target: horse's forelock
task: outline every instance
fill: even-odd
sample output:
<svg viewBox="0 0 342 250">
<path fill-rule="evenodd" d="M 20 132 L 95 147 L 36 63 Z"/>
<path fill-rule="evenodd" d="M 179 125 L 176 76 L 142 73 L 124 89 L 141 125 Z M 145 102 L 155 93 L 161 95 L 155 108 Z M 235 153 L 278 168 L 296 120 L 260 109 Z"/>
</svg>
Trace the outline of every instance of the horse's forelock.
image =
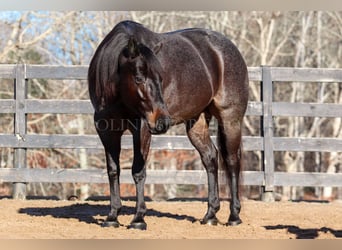
<svg viewBox="0 0 342 250">
<path fill-rule="evenodd" d="M 142 44 L 140 46 L 140 52 L 145 59 L 148 66 L 151 72 L 155 74 L 156 72 L 161 78 L 163 74 L 163 69 L 158 59 L 152 50 L 146 46 Z"/>
</svg>

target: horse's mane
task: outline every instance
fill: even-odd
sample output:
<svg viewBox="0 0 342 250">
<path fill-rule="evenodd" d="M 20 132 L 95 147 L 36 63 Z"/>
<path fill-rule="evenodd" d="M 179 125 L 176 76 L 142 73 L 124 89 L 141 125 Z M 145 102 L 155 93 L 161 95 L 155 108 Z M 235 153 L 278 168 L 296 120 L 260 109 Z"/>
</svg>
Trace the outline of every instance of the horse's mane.
<svg viewBox="0 0 342 250">
<path fill-rule="evenodd" d="M 147 63 L 148 68 L 152 76 L 156 77 L 156 74 L 158 75 L 157 77 L 162 78 L 163 73 L 163 69 L 159 61 L 156 57 L 153 51 L 149 48 L 143 44 L 140 44 L 139 46 L 139 50 L 141 54 L 145 59 Z M 161 78 L 160 80 L 162 80 Z"/>
<path fill-rule="evenodd" d="M 128 26 L 137 26 L 144 27 L 141 25 L 131 21 L 124 21 L 114 27 L 110 33 L 103 40 L 98 47 L 90 63 L 88 73 L 88 85 L 91 101 L 96 111 L 98 111 L 116 100 L 117 92 L 117 86 L 119 78 L 117 71 L 118 67 L 118 59 L 121 52 L 127 45 L 132 32 L 131 28 Z"/>
</svg>

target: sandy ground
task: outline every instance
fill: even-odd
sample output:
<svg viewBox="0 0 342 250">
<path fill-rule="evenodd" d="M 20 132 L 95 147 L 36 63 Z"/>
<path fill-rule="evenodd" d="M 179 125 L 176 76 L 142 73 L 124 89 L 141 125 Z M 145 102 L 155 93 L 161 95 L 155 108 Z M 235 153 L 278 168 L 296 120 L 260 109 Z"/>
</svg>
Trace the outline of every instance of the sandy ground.
<svg viewBox="0 0 342 250">
<path fill-rule="evenodd" d="M 333 239 L 342 238 L 342 202 L 336 201 L 328 203 L 312 202 L 279 202 L 267 203 L 249 200 L 243 201 L 241 215 L 243 224 L 234 227 L 201 225 L 198 221 L 205 214 L 207 203 L 200 201 L 147 202 L 148 211 L 145 219 L 148 225 L 147 231 L 128 229 L 124 226 L 119 228 L 104 228 L 100 226 L 109 211 L 109 201 L 83 201 L 30 200 L 22 201 L 7 199 L 0 199 L 0 238 L 5 239 L 126 239 L 296 239 L 300 238 L 311 239 Z M 133 217 L 135 204 L 131 201 L 123 201 L 123 206 L 122 214 L 119 218 L 120 223 L 127 226 Z M 221 222 L 226 222 L 230 204 L 226 201 L 222 201 L 218 217 Z"/>
</svg>

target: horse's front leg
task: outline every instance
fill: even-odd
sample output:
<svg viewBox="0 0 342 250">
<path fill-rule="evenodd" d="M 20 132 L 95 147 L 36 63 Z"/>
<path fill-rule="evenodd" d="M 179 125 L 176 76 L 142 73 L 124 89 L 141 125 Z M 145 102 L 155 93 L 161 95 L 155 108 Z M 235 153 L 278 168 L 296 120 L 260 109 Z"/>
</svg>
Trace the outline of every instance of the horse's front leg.
<svg viewBox="0 0 342 250">
<path fill-rule="evenodd" d="M 99 119 L 95 114 L 95 122 L 97 131 L 105 149 L 106 162 L 109 181 L 110 193 L 110 211 L 105 222 L 101 226 L 108 227 L 112 226 L 115 227 L 119 227 L 120 224 L 117 218 L 121 209 L 122 205 L 120 197 L 120 180 L 119 182 L 120 174 L 120 165 L 119 163 L 121 147 L 121 137 L 123 133 L 121 130 L 113 130 L 109 127 L 110 121 L 109 119 Z"/>
<path fill-rule="evenodd" d="M 102 226 L 107 227 L 111 226 L 115 227 L 119 227 L 120 225 L 118 218 L 117 218 L 120 212 L 122 205 L 120 195 L 120 179 L 119 181 L 120 176 L 119 155 L 117 149 L 115 149 L 111 151 L 106 151 L 107 173 L 108 173 L 110 192 L 110 212 Z"/>
<path fill-rule="evenodd" d="M 149 132 L 146 124 L 141 122 L 141 120 L 138 120 L 134 129 L 131 129 L 133 135 L 134 153 L 134 157 L 132 169 L 132 173 L 133 177 L 136 187 L 136 213 L 133 219 L 130 224 L 129 228 L 139 229 L 146 230 L 147 226 L 146 222 L 144 221 L 144 217 L 146 213 L 146 207 L 144 199 L 144 187 L 146 176 L 146 161 L 148 156 L 150 145 L 151 139 L 151 135 Z"/>
</svg>

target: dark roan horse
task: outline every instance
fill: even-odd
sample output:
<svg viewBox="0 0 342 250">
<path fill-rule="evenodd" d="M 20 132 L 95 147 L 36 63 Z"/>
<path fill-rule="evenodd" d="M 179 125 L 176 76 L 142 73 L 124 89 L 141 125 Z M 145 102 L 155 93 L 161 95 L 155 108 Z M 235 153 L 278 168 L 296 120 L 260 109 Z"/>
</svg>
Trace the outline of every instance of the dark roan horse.
<svg viewBox="0 0 342 250">
<path fill-rule="evenodd" d="M 248 100 L 248 74 L 245 62 L 235 45 L 223 35 L 213 31 L 197 28 L 180 30 L 168 33 L 154 33 L 140 24 L 130 21 L 123 21 L 116 25 L 99 45 L 91 61 L 88 73 L 89 93 L 95 112 L 94 117 L 96 129 L 105 149 L 106 159 L 110 190 L 110 212 L 103 226 L 119 227 L 118 215 L 122 206 L 120 195 L 120 164 L 121 138 L 126 129 L 132 133 L 134 155 L 132 173 L 136 188 L 136 213 L 128 228 L 146 229 L 144 218 L 147 209 L 144 200 L 144 187 L 146 175 L 146 163 L 152 135 L 165 133 L 172 125 L 184 123 L 188 137 L 193 145 L 198 151 L 207 173 L 208 187 L 208 209 L 201 223 L 216 225 L 218 221 L 216 214 L 220 207 L 218 183 L 218 165 L 221 164 L 227 175 L 230 192 L 230 214 L 227 225 L 236 225 L 242 222 L 239 216 L 241 206 L 239 198 L 239 184 L 241 149 L 241 127 Z M 208 127 L 210 120 L 213 116 L 218 120 L 218 149 L 209 136 Z"/>
</svg>

